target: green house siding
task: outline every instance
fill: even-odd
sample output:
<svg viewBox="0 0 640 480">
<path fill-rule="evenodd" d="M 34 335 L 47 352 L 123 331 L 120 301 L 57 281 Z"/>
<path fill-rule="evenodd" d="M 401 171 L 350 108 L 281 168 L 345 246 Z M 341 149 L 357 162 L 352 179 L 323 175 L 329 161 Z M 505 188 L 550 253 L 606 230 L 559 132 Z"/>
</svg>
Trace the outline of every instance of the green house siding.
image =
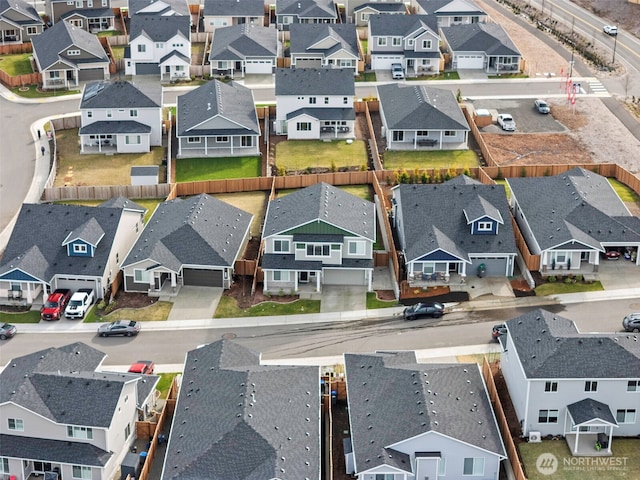
<svg viewBox="0 0 640 480">
<path fill-rule="evenodd" d="M 345 230 L 336 227 L 327 223 L 319 221 L 320 222 L 313 222 L 281 233 L 280 235 L 310 234 L 323 234 L 340 235 L 352 237 L 354 236 L 354 234 Z"/>
</svg>

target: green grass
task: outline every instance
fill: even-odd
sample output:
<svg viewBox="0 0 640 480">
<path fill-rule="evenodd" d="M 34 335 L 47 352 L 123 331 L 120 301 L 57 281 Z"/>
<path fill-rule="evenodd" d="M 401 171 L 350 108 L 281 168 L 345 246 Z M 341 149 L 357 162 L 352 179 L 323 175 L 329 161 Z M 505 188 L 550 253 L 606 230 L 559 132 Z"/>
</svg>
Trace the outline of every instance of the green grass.
<svg viewBox="0 0 640 480">
<path fill-rule="evenodd" d="M 407 81 L 411 81 L 438 80 L 459 80 L 460 78 L 458 72 L 443 72 L 439 74 L 435 75 L 423 75 L 416 77 L 410 77 L 406 78 Z"/>
<path fill-rule="evenodd" d="M 337 168 L 367 165 L 367 155 L 364 140 L 355 140 L 352 144 L 348 144 L 344 141 L 325 142 L 312 140 L 291 140 L 278 143 L 276 147 L 276 164 L 278 168 L 283 168 L 289 171 L 297 171 L 309 168 Z"/>
<path fill-rule="evenodd" d="M 18 313 L 0 312 L 0 323 L 18 324 L 31 323 L 39 323 L 41 318 L 39 310 Z"/>
<path fill-rule="evenodd" d="M 400 170 L 404 169 L 408 170 L 437 168 L 441 169 L 458 168 L 473 168 L 479 166 L 478 158 L 473 150 L 441 150 L 439 151 L 386 151 L 384 154 L 384 167 L 388 170 Z"/>
<path fill-rule="evenodd" d="M 238 178 L 251 178 L 261 176 L 261 158 L 254 156 L 248 156 L 244 157 L 197 158 L 185 158 L 176 160 L 176 182 L 186 182 L 208 180 Z"/>
<path fill-rule="evenodd" d="M 566 283 L 560 281 L 552 283 L 548 282 L 543 284 L 534 289 L 537 296 L 545 296 L 559 294 L 575 293 L 579 292 L 600 291 L 604 290 L 604 289 L 600 281 L 596 281 L 591 283 Z"/>
<path fill-rule="evenodd" d="M 360 42 L 362 46 L 363 51 L 365 55 L 368 53 L 368 39 L 361 39 Z"/>
<path fill-rule="evenodd" d="M 253 237 L 260 237 L 261 233 L 261 226 L 266 212 L 268 195 L 265 191 L 257 191 L 255 192 L 242 192 L 223 194 L 217 194 L 213 195 L 218 199 L 254 215 L 254 217 L 250 228 L 250 232 Z"/>
<path fill-rule="evenodd" d="M 143 207 L 147 209 L 144 219 L 144 221 L 146 224 L 153 213 L 158 204 L 164 201 L 164 199 L 156 198 L 152 198 L 150 199 L 130 199 L 134 202 Z M 61 201 L 53 202 L 57 204 L 79 205 L 90 206 L 94 207 L 99 205 L 105 201 L 103 200 L 65 200 Z"/>
<path fill-rule="evenodd" d="M 320 313 L 320 301 L 314 300 L 299 300 L 288 303 L 270 302 L 264 302 L 246 309 L 240 309 L 237 304 L 237 301 L 231 297 L 226 296 L 222 296 L 213 318 L 229 318 L 248 317 L 271 316 L 288 315 L 314 313 Z"/>
<path fill-rule="evenodd" d="M 24 53 L 20 54 L 0 55 L 0 69 L 11 76 L 16 76 L 34 73 L 30 62 L 31 53 Z"/>
<path fill-rule="evenodd" d="M 160 398 L 165 399 L 167 398 L 170 388 L 174 378 L 179 374 L 177 373 L 159 373 L 160 379 L 156 387 L 160 394 Z"/>
<path fill-rule="evenodd" d="M 529 78 L 529 76 L 523 73 L 510 73 L 508 74 L 504 74 L 490 75 L 489 74 L 488 79 L 514 79 Z"/>
<path fill-rule="evenodd" d="M 125 47 L 124 45 L 120 46 L 114 45 L 111 47 L 113 55 L 116 60 L 120 59 L 124 59 L 124 53 Z"/>
<path fill-rule="evenodd" d="M 358 82 L 375 82 L 376 80 L 376 75 L 374 71 L 371 71 L 367 72 L 362 72 L 358 75 L 354 77 L 355 81 Z"/>
<path fill-rule="evenodd" d="M 625 184 L 617 180 L 612 178 L 608 178 L 609 182 L 617 194 L 623 202 L 640 202 L 640 196 Z"/>
<path fill-rule="evenodd" d="M 124 33 L 118 30 L 104 30 L 106 31 L 101 31 L 97 33 L 98 38 L 99 37 L 108 37 L 124 35 L 122 34 Z"/>
<path fill-rule="evenodd" d="M 493 180 L 497 183 L 495 184 L 503 185 L 505 189 L 507 199 L 510 199 L 511 193 L 511 192 L 506 180 L 505 179 L 499 180 L 495 179 Z"/>
<path fill-rule="evenodd" d="M 379 300 L 377 297 L 375 292 L 367 292 L 366 297 L 366 309 L 379 309 L 384 308 L 395 307 L 399 306 L 397 300 L 387 301 Z"/>
<path fill-rule="evenodd" d="M 24 91 L 19 90 L 23 87 L 15 87 L 11 89 L 11 92 L 16 95 L 25 98 L 43 98 L 81 94 L 80 90 L 54 90 L 40 91 L 38 85 L 29 85 L 24 87 L 29 89 Z"/>
<path fill-rule="evenodd" d="M 196 57 L 200 56 L 200 58 L 204 55 L 205 45 L 204 43 L 192 43 L 191 46 L 191 54 Z"/>
<path fill-rule="evenodd" d="M 640 478 L 640 440 L 629 438 L 614 438 L 611 444 L 613 456 L 596 458 L 590 457 L 573 457 L 564 439 L 558 441 L 548 440 L 538 443 L 522 443 L 518 445 L 526 471 L 527 476 L 529 480 L 545 480 L 549 479 L 558 480 L 628 480 Z M 558 469 L 551 475 L 543 475 L 536 467 L 537 458 L 544 453 L 553 454 L 558 462 Z M 589 461 L 594 462 L 588 465 Z"/>
<path fill-rule="evenodd" d="M 104 323 L 122 319 L 137 321 L 166 321 L 173 305 L 174 304 L 170 302 L 159 301 L 147 307 L 141 308 L 126 308 L 118 309 L 107 315 L 101 316 L 97 313 L 97 309 L 93 308 L 84 319 L 84 323 Z"/>
</svg>

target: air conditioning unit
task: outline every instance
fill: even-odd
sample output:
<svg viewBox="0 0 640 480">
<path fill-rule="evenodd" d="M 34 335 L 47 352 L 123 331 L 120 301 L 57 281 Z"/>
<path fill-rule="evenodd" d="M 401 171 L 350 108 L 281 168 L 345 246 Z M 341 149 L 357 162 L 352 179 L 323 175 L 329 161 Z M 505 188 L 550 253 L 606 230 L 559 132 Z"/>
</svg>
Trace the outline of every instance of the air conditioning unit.
<svg viewBox="0 0 640 480">
<path fill-rule="evenodd" d="M 529 432 L 529 436 L 528 441 L 530 443 L 540 443 L 541 441 L 541 433 L 539 432 L 535 432 L 531 431 L 533 432 Z"/>
</svg>

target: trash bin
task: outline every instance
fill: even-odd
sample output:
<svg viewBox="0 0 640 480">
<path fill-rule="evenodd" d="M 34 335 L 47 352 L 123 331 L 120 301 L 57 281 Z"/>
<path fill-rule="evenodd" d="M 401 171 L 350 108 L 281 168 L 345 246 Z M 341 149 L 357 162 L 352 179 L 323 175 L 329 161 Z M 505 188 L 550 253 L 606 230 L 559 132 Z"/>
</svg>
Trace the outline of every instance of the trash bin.
<svg viewBox="0 0 640 480">
<path fill-rule="evenodd" d="M 148 452 L 144 451 L 140 453 L 140 465 L 143 465 L 145 463 L 147 455 L 147 453 Z"/>
<path fill-rule="evenodd" d="M 482 263 L 478 266 L 477 270 L 477 274 L 479 278 L 483 278 L 486 274 L 486 265 L 483 263 Z"/>
</svg>

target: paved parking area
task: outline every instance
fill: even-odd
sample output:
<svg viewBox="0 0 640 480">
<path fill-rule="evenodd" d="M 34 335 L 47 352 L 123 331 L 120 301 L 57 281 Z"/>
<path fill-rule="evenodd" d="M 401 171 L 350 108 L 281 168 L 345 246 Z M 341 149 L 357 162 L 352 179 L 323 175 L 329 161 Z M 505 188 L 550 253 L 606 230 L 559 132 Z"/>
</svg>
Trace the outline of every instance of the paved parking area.
<svg viewBox="0 0 640 480">
<path fill-rule="evenodd" d="M 491 112 L 495 123 L 498 113 L 508 113 L 512 115 L 516 124 L 517 132 L 524 133 L 560 133 L 568 131 L 567 128 L 553 117 L 553 101 L 549 102 L 551 106 L 551 114 L 540 114 L 534 107 L 534 99 L 508 99 L 504 100 L 490 99 L 481 99 L 473 101 L 474 109 L 486 109 Z M 496 123 L 480 129 L 485 133 L 502 133 L 501 129 Z M 504 132 L 505 135 L 513 135 L 509 132 Z"/>
<path fill-rule="evenodd" d="M 214 314 L 223 292 L 223 288 L 189 286 L 182 286 L 177 296 L 172 298 L 173 306 L 169 315 L 168 320 L 191 320 L 208 319 L 212 318 Z"/>
</svg>

